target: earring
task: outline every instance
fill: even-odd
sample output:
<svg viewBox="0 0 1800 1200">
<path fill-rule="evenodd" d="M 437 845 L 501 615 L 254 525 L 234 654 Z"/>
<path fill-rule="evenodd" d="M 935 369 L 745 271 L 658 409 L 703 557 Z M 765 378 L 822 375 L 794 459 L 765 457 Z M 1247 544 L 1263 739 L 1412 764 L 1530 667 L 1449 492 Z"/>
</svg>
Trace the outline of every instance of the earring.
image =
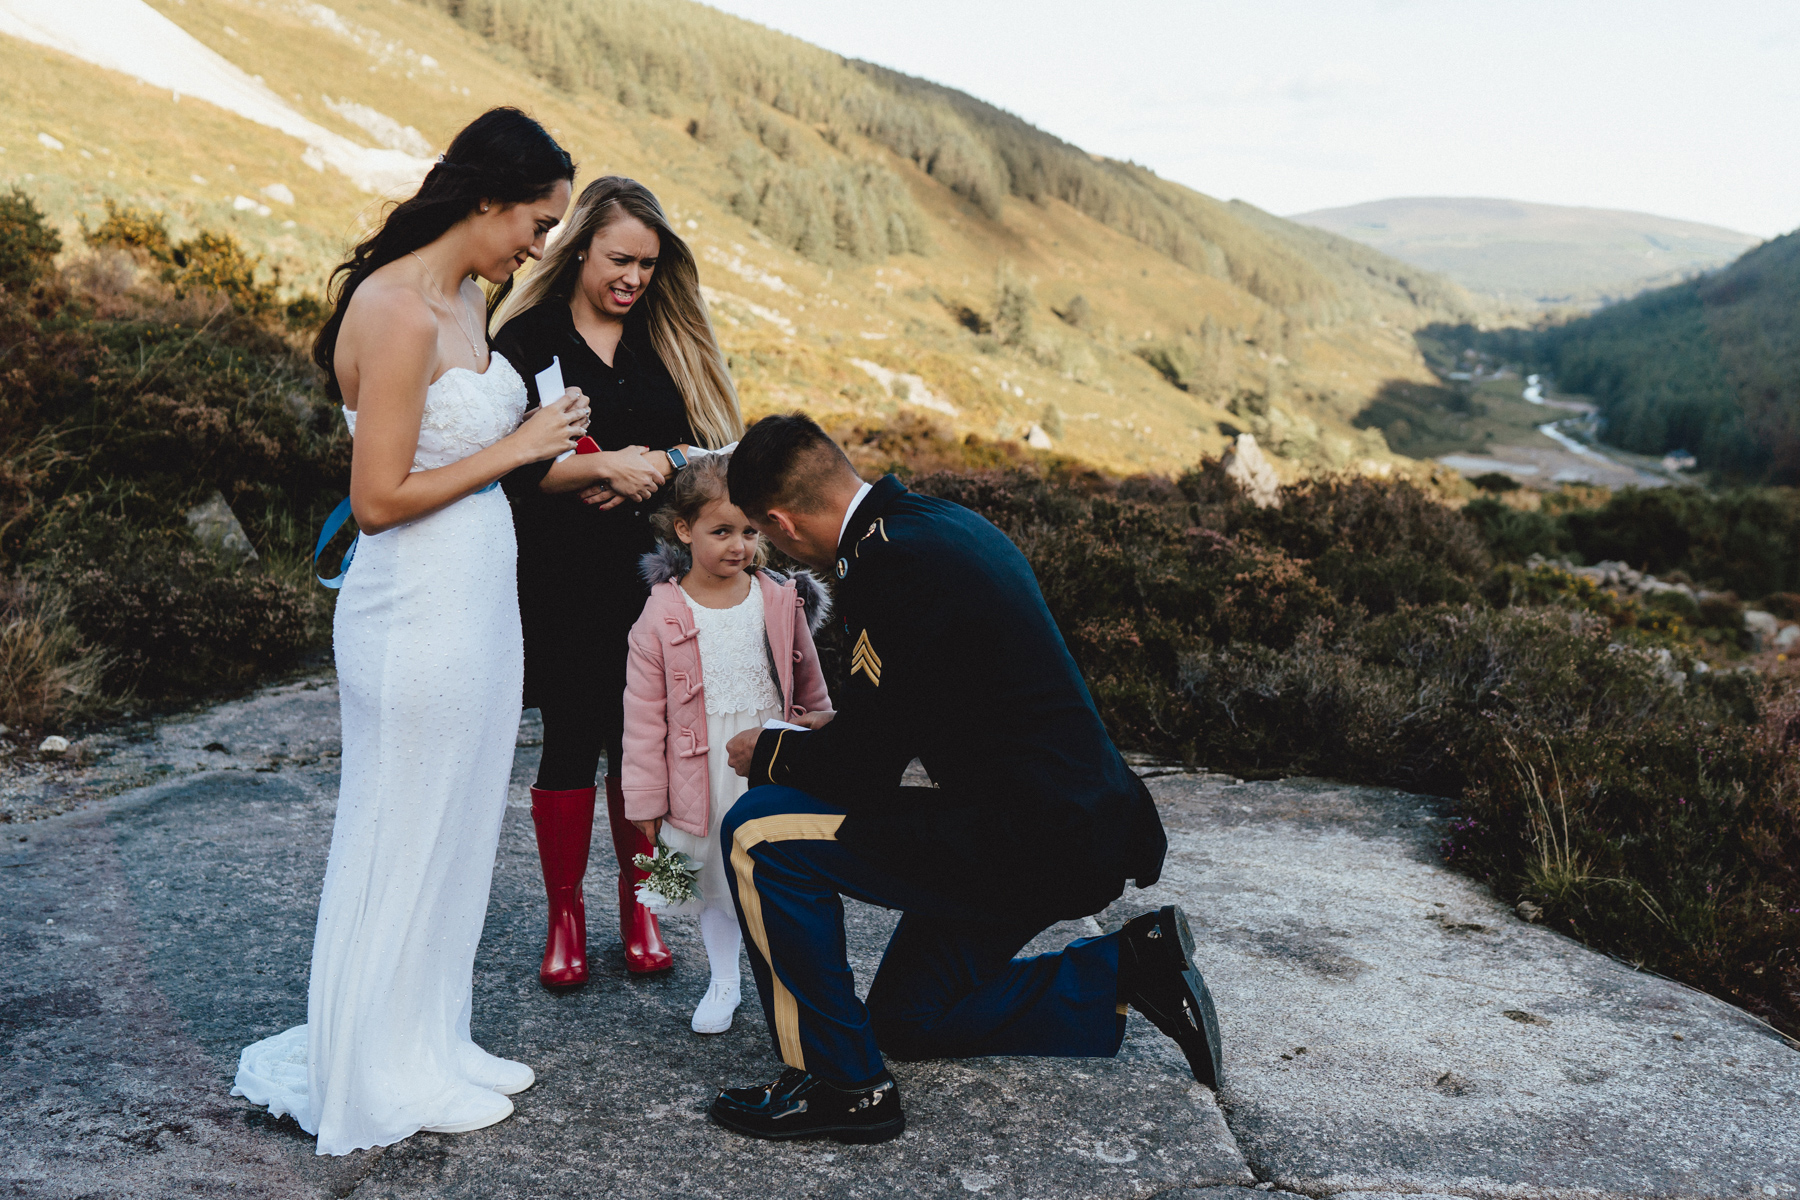
<svg viewBox="0 0 1800 1200">
<path fill-rule="evenodd" d="M 585 254 L 578 254 L 577 259 L 578 263 L 585 262 Z"/>
<path fill-rule="evenodd" d="M 485 213 L 489 211 L 489 206 L 486 202 L 481 205 L 480 212 Z"/>
</svg>

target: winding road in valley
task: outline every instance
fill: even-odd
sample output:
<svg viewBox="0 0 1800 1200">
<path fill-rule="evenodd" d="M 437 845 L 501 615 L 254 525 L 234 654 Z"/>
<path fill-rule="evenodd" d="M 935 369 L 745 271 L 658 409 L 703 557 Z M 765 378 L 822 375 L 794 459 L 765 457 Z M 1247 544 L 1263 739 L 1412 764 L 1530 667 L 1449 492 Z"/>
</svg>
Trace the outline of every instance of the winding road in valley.
<svg viewBox="0 0 1800 1200">
<path fill-rule="evenodd" d="M 1520 397 L 1532 404 L 1571 413 L 1537 425 L 1537 431 L 1544 440 L 1527 444 L 1491 446 L 1485 454 L 1454 453 L 1439 456 L 1437 461 L 1469 477 L 1494 472 L 1510 475 L 1526 486 L 1548 490 L 1567 482 L 1612 487 L 1661 487 L 1684 482 L 1676 473 L 1643 456 L 1629 456 L 1618 450 L 1603 450 L 1572 435 L 1565 426 L 1590 418 L 1596 409 L 1590 402 L 1552 398 L 1547 381 L 1535 373 L 1527 378 Z"/>
</svg>

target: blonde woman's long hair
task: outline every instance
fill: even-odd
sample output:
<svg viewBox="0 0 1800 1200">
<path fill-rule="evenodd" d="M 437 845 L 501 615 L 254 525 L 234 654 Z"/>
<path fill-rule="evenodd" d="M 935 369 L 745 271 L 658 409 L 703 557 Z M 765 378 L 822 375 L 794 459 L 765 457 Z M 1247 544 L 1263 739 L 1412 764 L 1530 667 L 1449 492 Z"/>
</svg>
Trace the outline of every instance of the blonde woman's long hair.
<svg viewBox="0 0 1800 1200">
<path fill-rule="evenodd" d="M 739 439 L 744 429 L 738 398 L 700 290 L 697 267 L 690 247 L 673 229 L 654 194 L 636 180 L 609 175 L 591 182 L 582 192 L 568 224 L 523 285 L 510 296 L 499 316 L 499 325 L 542 303 L 570 303 L 582 269 L 581 259 L 597 234 L 622 216 L 632 216 L 657 234 L 660 244 L 657 264 L 644 297 L 652 345 L 683 397 L 691 429 L 708 448 L 716 449 Z"/>
</svg>

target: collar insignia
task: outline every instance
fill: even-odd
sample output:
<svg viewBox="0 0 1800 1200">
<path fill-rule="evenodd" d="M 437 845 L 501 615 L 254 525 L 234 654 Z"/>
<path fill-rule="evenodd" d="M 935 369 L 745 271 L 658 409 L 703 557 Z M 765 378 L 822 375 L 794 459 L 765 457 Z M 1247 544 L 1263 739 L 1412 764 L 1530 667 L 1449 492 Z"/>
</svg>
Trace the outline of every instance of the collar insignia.
<svg viewBox="0 0 1800 1200">
<path fill-rule="evenodd" d="M 846 578 L 848 567 L 848 563 L 845 558 L 841 557 L 836 561 L 836 574 L 839 579 Z"/>
<path fill-rule="evenodd" d="M 889 541 L 885 529 L 884 518 L 879 518 L 870 525 L 863 536 L 859 539 L 854 553 L 860 558 L 861 542 L 869 538 L 879 532 L 883 541 Z"/>
</svg>

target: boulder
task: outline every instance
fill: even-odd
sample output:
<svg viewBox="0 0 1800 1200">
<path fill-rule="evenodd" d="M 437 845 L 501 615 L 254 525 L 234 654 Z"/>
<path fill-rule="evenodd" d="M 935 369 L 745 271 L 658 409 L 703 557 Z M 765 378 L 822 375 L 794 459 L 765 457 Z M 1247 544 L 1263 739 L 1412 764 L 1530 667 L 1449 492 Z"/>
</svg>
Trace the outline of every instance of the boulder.
<svg viewBox="0 0 1800 1200">
<path fill-rule="evenodd" d="M 196 540 L 223 559 L 240 563 L 255 561 L 259 556 L 221 492 L 215 491 L 212 497 L 186 514 L 187 521 Z"/>
<path fill-rule="evenodd" d="M 1772 614 L 1765 611 L 1751 609 L 1745 611 L 1743 615 L 1744 626 L 1754 636 L 1757 649 L 1767 648 L 1774 640 L 1780 631 L 1781 622 Z"/>
<path fill-rule="evenodd" d="M 1224 455 L 1223 466 L 1225 475 L 1234 481 L 1249 499 L 1259 507 L 1280 507 L 1280 480 L 1251 433 L 1240 433 L 1236 438 L 1233 448 Z"/>
</svg>

